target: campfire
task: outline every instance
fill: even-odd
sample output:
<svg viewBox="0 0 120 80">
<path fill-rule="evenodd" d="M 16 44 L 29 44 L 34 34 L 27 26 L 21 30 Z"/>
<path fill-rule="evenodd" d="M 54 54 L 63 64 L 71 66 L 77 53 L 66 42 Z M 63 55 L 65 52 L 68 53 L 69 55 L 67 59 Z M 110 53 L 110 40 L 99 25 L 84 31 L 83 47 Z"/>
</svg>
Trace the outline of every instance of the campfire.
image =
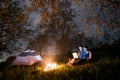
<svg viewBox="0 0 120 80">
<path fill-rule="evenodd" d="M 44 71 L 47 71 L 52 70 L 57 68 L 57 64 L 55 63 L 49 63 L 45 66 Z"/>
</svg>

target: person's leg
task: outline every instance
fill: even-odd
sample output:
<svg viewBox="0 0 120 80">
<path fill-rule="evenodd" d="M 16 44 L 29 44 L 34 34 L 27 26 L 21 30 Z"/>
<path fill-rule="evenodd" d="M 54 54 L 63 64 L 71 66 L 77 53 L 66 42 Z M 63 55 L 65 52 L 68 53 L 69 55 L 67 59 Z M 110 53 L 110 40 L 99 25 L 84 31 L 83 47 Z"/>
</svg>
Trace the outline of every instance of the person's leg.
<svg viewBox="0 0 120 80">
<path fill-rule="evenodd" d="M 75 62 L 75 58 L 71 59 L 67 64 L 67 65 L 72 66 Z"/>
</svg>

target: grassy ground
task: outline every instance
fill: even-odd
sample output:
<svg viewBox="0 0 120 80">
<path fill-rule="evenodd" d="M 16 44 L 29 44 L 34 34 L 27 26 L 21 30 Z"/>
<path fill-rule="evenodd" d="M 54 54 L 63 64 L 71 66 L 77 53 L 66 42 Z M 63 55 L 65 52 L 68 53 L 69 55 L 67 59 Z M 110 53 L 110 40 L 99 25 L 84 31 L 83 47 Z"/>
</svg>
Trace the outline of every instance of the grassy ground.
<svg viewBox="0 0 120 80">
<path fill-rule="evenodd" d="M 0 66 L 0 80 L 120 80 L 120 52 L 118 46 L 110 46 L 112 47 L 107 47 L 100 49 L 96 49 L 92 50 L 93 56 L 92 62 L 83 64 L 78 66 L 75 66 L 71 67 L 67 66 L 65 62 L 61 63 L 58 63 L 57 69 L 45 72 L 42 67 L 38 65 L 30 66 L 8 66 L 9 61 L 4 63 L 1 63 Z"/>
<path fill-rule="evenodd" d="M 114 60 L 106 58 L 105 58 L 103 59 L 102 59 L 95 63 L 88 63 L 83 65 L 71 67 L 69 67 L 64 64 L 59 64 L 57 68 L 57 69 L 45 72 L 44 70 L 43 72 L 43 68 L 37 65 L 35 66 L 27 66 L 29 67 L 21 66 L 14 66 L 10 67 L 5 70 L 4 69 L 1 73 L 0 71 L 0 78 L 1 76 L 0 80 L 118 80 L 120 79 L 119 75 L 120 77 L 120 68 L 119 70 L 120 64 L 120 60 L 117 58 L 114 59 Z"/>
</svg>

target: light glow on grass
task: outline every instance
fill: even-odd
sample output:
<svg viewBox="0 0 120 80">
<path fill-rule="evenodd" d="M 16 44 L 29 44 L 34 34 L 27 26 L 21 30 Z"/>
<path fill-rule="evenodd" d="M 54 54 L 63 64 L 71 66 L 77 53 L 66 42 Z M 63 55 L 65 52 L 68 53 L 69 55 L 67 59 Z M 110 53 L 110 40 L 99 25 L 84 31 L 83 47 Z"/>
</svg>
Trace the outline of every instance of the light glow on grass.
<svg viewBox="0 0 120 80">
<path fill-rule="evenodd" d="M 47 71 L 52 70 L 57 68 L 57 64 L 55 63 L 49 63 L 45 66 L 44 71 Z"/>
</svg>

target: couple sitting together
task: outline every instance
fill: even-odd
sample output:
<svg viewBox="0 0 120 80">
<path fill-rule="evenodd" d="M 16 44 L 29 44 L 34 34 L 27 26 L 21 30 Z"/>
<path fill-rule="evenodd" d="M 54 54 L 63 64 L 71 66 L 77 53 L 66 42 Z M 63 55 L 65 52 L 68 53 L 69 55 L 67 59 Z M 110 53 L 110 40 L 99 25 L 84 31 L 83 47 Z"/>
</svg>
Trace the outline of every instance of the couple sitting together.
<svg viewBox="0 0 120 80">
<path fill-rule="evenodd" d="M 79 50 L 80 51 L 76 51 L 72 53 L 73 57 L 73 59 L 72 59 L 66 64 L 71 65 L 72 65 L 78 62 L 80 62 L 80 60 L 92 59 L 91 58 L 91 52 L 89 51 L 88 50 L 86 47 L 81 47 L 80 45 Z"/>
<path fill-rule="evenodd" d="M 89 51 L 88 50 L 86 47 L 79 47 L 79 51 L 75 52 L 72 53 L 73 57 L 73 58 L 86 59 L 90 58 L 91 56 L 91 52 Z"/>
</svg>

